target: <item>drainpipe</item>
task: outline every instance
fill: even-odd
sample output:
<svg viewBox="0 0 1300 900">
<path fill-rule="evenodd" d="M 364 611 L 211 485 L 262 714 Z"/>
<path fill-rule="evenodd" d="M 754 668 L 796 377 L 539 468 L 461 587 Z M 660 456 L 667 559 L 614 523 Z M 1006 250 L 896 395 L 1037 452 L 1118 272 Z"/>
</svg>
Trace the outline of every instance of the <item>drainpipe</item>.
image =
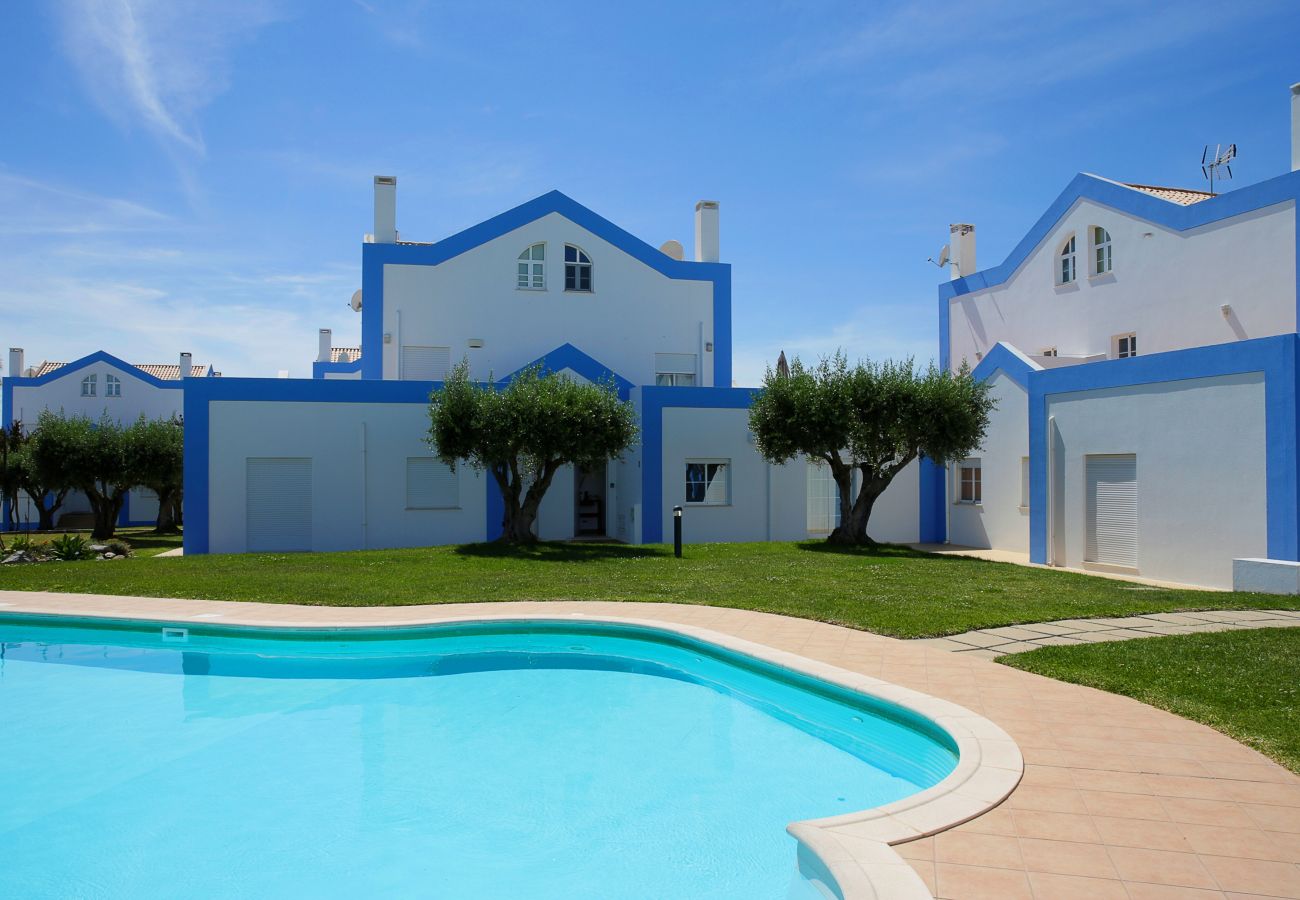
<svg viewBox="0 0 1300 900">
<path fill-rule="evenodd" d="M 359 424 L 361 479 L 360 477 L 361 500 L 361 513 L 360 517 L 361 535 L 361 543 L 362 549 L 368 549 L 368 517 L 367 440 L 367 427 L 364 421 Z"/>
<path fill-rule="evenodd" d="M 1053 504 L 1053 500 L 1055 481 L 1055 458 L 1053 442 L 1053 434 L 1055 427 L 1055 416 L 1049 416 L 1047 423 L 1047 483 L 1045 513 L 1047 517 L 1046 526 L 1046 535 L 1047 545 L 1045 555 L 1045 561 L 1048 566 L 1058 566 L 1055 556 L 1055 520 Z"/>
</svg>

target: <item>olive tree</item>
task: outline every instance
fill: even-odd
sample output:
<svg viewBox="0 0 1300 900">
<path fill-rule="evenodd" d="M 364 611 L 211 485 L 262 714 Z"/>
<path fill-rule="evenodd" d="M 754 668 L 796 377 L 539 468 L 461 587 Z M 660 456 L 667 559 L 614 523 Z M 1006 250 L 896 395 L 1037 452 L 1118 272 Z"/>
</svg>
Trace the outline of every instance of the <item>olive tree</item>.
<svg viewBox="0 0 1300 900">
<path fill-rule="evenodd" d="M 39 471 L 31 456 L 31 435 L 25 432 L 20 422 L 15 421 L 0 432 L 0 492 L 8 503 L 8 521 L 3 524 L 11 530 L 17 526 L 17 512 L 24 494 L 37 511 L 38 518 L 37 527 L 41 530 L 53 530 L 54 516 L 61 507 L 72 485 L 58 472 L 51 473 Z"/>
<path fill-rule="evenodd" d="M 759 453 L 770 462 L 781 464 L 800 456 L 827 463 L 839 491 L 840 522 L 827 539 L 832 543 L 875 545 L 866 530 L 876 501 L 902 469 L 922 456 L 942 466 L 970 455 L 982 442 L 994 403 L 987 384 L 974 378 L 965 365 L 955 373 L 932 366 L 920 371 L 911 362 L 863 362 L 851 367 L 841 352 L 807 368 L 797 357 L 787 373 L 767 369 L 763 389 L 751 405 L 749 419 Z M 852 488 L 854 471 L 861 475 L 856 497 Z"/>
<path fill-rule="evenodd" d="M 459 462 L 466 462 L 479 471 L 487 470 L 498 485 L 505 504 L 500 541 L 527 544 L 536 540 L 533 530 L 539 507 L 557 471 L 567 463 L 590 468 L 623 454 L 637 434 L 634 406 L 619 398 L 613 384 L 582 383 L 535 366 L 516 375 L 503 387 L 470 381 L 467 363 L 458 364 L 442 385 L 431 394 L 429 442 L 436 456 L 454 470 Z"/>
<path fill-rule="evenodd" d="M 150 489 L 157 495 L 159 503 L 155 534 L 174 533 L 179 530 L 178 511 L 182 494 L 184 447 L 183 428 L 180 420 L 146 419 L 142 418 L 126 430 L 126 439 L 134 479 L 142 486 Z"/>
<path fill-rule="evenodd" d="M 30 453 L 37 472 L 46 480 L 70 485 L 84 493 L 91 507 L 94 520 L 92 538 L 99 540 L 112 538 L 128 490 L 140 483 L 133 464 L 128 430 L 106 415 L 96 422 L 85 416 L 66 417 L 45 411 L 40 414 L 36 428 L 31 436 Z"/>
</svg>

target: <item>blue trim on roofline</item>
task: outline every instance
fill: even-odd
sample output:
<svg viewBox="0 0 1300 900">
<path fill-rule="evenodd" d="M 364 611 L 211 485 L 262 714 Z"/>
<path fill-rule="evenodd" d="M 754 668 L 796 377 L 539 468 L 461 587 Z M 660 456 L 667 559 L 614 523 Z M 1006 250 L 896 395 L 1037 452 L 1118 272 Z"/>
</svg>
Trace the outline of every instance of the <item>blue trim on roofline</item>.
<svg viewBox="0 0 1300 900">
<path fill-rule="evenodd" d="M 648 386 L 642 388 L 642 520 L 641 537 L 642 543 L 663 543 L 663 492 L 662 477 L 663 455 L 662 433 L 663 429 L 663 409 L 668 408 L 716 409 L 748 408 L 759 389 L 755 388 L 711 387 L 662 387 Z"/>
<path fill-rule="evenodd" d="M 1047 519 L 1048 399 L 1063 394 L 1257 372 L 1262 373 L 1265 379 L 1266 523 L 1268 558 L 1300 561 L 1300 469 L 1297 462 L 1297 447 L 1300 430 L 1297 407 L 1297 347 L 1300 335 L 1289 334 L 1109 361 L 1104 361 L 1031 372 L 1028 378 L 1030 474 L 1030 559 L 1036 563 L 1047 563 Z"/>
<path fill-rule="evenodd" d="M 343 373 L 347 374 L 362 372 L 362 361 L 359 356 L 356 360 L 333 362 L 325 361 L 313 361 L 312 366 L 312 379 L 325 379 L 327 373 Z"/>
<path fill-rule="evenodd" d="M 169 380 L 159 379 L 104 351 L 97 351 L 39 377 L 7 376 L 0 381 L 0 420 L 6 428 L 13 420 L 13 391 L 15 387 L 37 387 L 72 374 L 96 363 L 106 363 L 154 387 L 173 389 L 183 389 L 183 379 Z"/>
<path fill-rule="evenodd" d="M 732 379 L 731 288 L 731 265 L 674 259 L 558 191 L 552 191 L 433 244 L 366 243 L 362 248 L 362 378 L 380 380 L 383 376 L 383 352 L 384 264 L 435 266 L 552 213 L 559 214 L 669 278 L 713 282 L 713 379 L 716 387 L 730 387 Z"/>
<path fill-rule="evenodd" d="M 517 376 L 531 367 L 540 365 L 544 374 L 559 371 L 567 368 L 593 383 L 612 380 L 620 399 L 626 400 L 630 391 L 634 386 L 632 382 L 576 347 L 570 343 L 566 343 L 495 382 L 499 386 L 504 386 Z"/>
</svg>

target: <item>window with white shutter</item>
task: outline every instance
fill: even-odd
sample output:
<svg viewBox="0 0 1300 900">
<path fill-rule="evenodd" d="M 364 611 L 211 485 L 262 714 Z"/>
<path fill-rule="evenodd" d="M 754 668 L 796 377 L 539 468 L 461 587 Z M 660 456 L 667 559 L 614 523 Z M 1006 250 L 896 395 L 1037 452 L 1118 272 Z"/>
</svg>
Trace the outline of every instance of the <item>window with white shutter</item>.
<svg viewBox="0 0 1300 900">
<path fill-rule="evenodd" d="M 424 457 L 411 457 L 406 459 L 406 508 L 411 509 L 443 509 L 460 507 L 458 475 L 434 456 Z"/>
<path fill-rule="evenodd" d="M 440 381 L 445 379 L 451 368 L 450 355 L 450 347 L 404 345 L 401 349 L 401 380 Z"/>
<path fill-rule="evenodd" d="M 246 458 L 246 482 L 247 536 L 248 550 L 252 552 L 308 551 L 312 549 L 312 458 Z"/>
<path fill-rule="evenodd" d="M 1138 489 L 1136 456 L 1131 454 L 1118 455 L 1090 455 L 1085 458 L 1086 482 L 1086 536 L 1085 559 L 1092 562 L 1134 568 L 1138 566 Z"/>
</svg>

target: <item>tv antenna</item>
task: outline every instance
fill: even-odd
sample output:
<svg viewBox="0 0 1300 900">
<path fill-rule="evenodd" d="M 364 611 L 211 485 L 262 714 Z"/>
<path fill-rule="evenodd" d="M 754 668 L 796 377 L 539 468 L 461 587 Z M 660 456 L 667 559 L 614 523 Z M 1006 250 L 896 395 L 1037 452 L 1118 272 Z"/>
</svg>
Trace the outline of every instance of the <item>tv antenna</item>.
<svg viewBox="0 0 1300 900">
<path fill-rule="evenodd" d="M 1204 149 L 1202 159 L 1202 168 L 1203 176 L 1209 180 L 1210 193 L 1214 194 L 1214 185 L 1216 177 L 1223 178 L 1231 178 L 1232 174 L 1230 162 L 1235 158 L 1237 150 L 1236 144 L 1232 143 L 1225 149 L 1220 145 L 1216 145 L 1216 151 L 1212 158 L 1209 152 L 1208 143 Z M 1227 175 L 1217 175 L 1221 168 Z"/>
</svg>

